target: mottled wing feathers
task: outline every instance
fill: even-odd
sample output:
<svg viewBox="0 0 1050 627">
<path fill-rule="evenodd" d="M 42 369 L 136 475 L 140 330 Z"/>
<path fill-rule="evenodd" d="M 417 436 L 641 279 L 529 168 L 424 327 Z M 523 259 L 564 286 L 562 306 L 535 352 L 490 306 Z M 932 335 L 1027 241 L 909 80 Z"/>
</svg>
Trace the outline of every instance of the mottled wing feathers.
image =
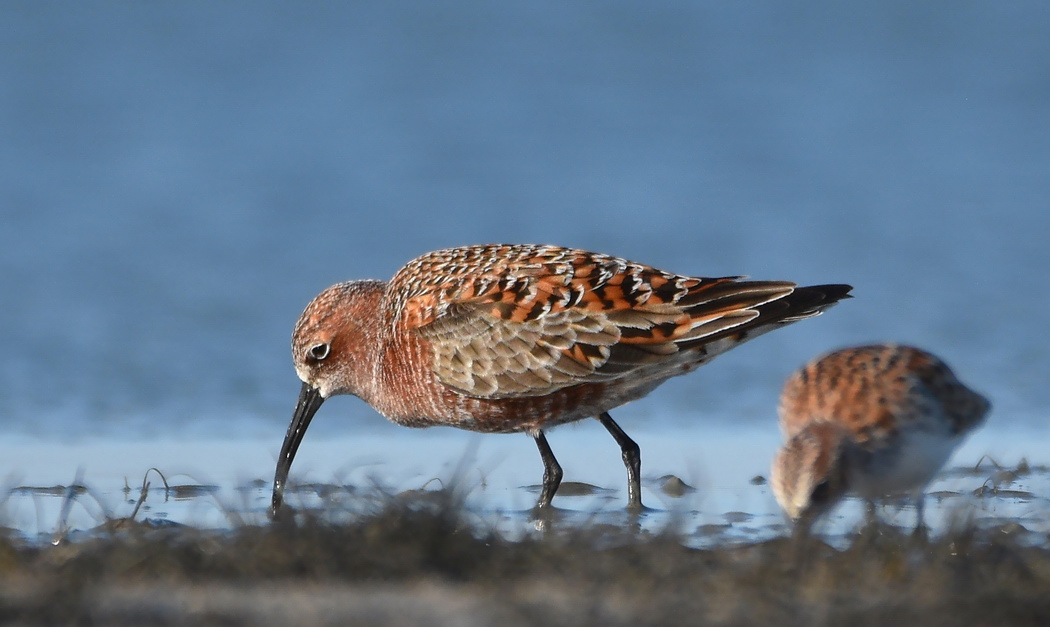
<svg viewBox="0 0 1050 627">
<path fill-rule="evenodd" d="M 644 366 L 665 361 L 682 349 L 702 346 L 706 340 L 746 326 L 764 314 L 761 309 L 793 293 L 795 284 L 784 282 L 741 282 L 738 277 L 714 278 L 683 277 L 613 257 L 557 247 L 504 245 L 458 248 L 430 253 L 411 262 L 389 283 L 389 313 L 395 324 L 418 333 L 434 347 L 434 371 L 441 381 L 469 395 L 489 398 L 542 395 L 573 385 L 616 379 Z"/>
<path fill-rule="evenodd" d="M 443 382 L 473 396 L 493 398 L 540 394 L 574 385 L 584 379 L 597 380 L 596 370 L 608 359 L 609 347 L 616 342 L 615 327 L 577 312 L 563 311 L 540 319 L 522 323 L 509 323 L 490 314 L 486 308 L 464 306 L 453 309 L 430 324 L 418 328 L 418 332 L 432 343 L 435 353 L 434 371 Z"/>
<path fill-rule="evenodd" d="M 789 439 L 809 424 L 825 422 L 837 424 L 846 428 L 857 443 L 886 442 L 902 428 L 946 430 L 946 435 L 958 435 L 968 432 L 982 422 L 990 406 L 986 399 L 963 384 L 946 364 L 934 355 L 916 348 L 892 344 L 882 344 L 843 349 L 817 359 L 793 374 L 785 385 L 780 402 L 781 426 Z"/>
</svg>

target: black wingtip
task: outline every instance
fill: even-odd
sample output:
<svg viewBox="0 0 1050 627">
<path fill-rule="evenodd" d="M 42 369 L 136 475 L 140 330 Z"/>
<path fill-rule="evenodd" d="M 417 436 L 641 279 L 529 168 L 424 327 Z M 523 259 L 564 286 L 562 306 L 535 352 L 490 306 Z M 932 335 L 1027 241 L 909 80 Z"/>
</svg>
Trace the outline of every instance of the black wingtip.
<svg viewBox="0 0 1050 627">
<path fill-rule="evenodd" d="M 832 303 L 845 299 L 853 297 L 851 293 L 853 286 L 846 284 L 828 284 L 824 285 L 810 286 L 795 289 L 797 291 L 807 291 L 822 294 L 825 302 Z"/>
<path fill-rule="evenodd" d="M 819 315 L 839 301 L 851 297 L 852 286 L 844 284 L 827 284 L 814 286 L 796 287 L 784 296 L 762 304 L 753 309 L 760 314 L 747 322 L 680 345 L 683 348 L 708 345 L 719 340 L 729 337 L 742 342 L 784 325 Z"/>
<path fill-rule="evenodd" d="M 798 287 L 790 294 L 784 298 L 773 302 L 781 302 L 782 306 L 786 304 L 785 321 L 790 321 L 816 315 L 821 313 L 841 300 L 852 298 L 851 292 L 853 287 L 847 284 L 826 284 L 813 286 Z"/>
<path fill-rule="evenodd" d="M 828 284 L 821 286 L 807 286 L 795 289 L 792 293 L 773 301 L 767 307 L 770 309 L 762 314 L 773 314 L 778 311 L 780 315 L 774 315 L 785 322 L 792 322 L 820 314 L 840 300 L 854 297 L 849 293 L 854 287 L 843 284 Z"/>
</svg>

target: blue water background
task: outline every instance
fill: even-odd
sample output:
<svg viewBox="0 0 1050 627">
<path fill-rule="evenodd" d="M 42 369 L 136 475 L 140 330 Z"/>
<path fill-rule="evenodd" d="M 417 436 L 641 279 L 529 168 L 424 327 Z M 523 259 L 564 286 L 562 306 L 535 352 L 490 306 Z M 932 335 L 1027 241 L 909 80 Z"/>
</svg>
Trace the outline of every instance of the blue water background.
<svg viewBox="0 0 1050 627">
<path fill-rule="evenodd" d="M 835 347 L 880 339 L 914 343 L 938 353 L 996 405 L 990 425 L 1042 426 L 1050 402 L 1050 253 L 1050 4 L 1040 0 L 997 3 L 963 1 L 787 4 L 776 2 L 381 2 L 62 3 L 15 0 L 0 9 L 0 446 L 22 441 L 267 441 L 256 476 L 268 476 L 298 390 L 288 346 L 292 325 L 309 299 L 334 281 L 388 277 L 415 255 L 446 246 L 492 242 L 554 243 L 602 251 L 687 274 L 852 283 L 856 297 L 820 317 L 765 336 L 614 414 L 629 432 L 673 433 L 684 425 L 745 425 L 775 433 L 775 402 L 783 378 L 807 359 Z M 388 434 L 394 451 L 401 431 L 352 398 L 326 403 L 306 440 L 365 432 Z M 75 462 L 92 465 L 92 449 L 84 448 Z"/>
</svg>

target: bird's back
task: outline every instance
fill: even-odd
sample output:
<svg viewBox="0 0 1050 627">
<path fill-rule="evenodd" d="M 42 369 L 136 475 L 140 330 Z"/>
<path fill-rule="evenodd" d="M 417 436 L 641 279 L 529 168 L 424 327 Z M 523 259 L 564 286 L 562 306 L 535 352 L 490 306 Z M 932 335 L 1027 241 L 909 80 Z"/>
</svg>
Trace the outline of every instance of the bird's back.
<svg viewBox="0 0 1050 627">
<path fill-rule="evenodd" d="M 385 306 L 395 328 L 417 334 L 434 348 L 433 372 L 445 384 L 466 395 L 481 398 L 506 398 L 548 395 L 576 385 L 617 382 L 642 389 L 671 376 L 687 372 L 728 349 L 773 328 L 819 313 L 848 294 L 849 286 L 833 285 L 799 288 L 787 281 L 744 281 L 737 277 L 706 278 L 678 275 L 615 257 L 553 246 L 491 245 L 456 248 L 433 252 L 409 262 L 389 283 Z"/>
<path fill-rule="evenodd" d="M 789 438 L 813 422 L 833 422 L 845 428 L 857 443 L 877 442 L 893 437 L 903 430 L 921 430 L 941 433 L 946 436 L 962 436 L 982 422 L 990 406 L 986 399 L 963 384 L 943 361 L 928 352 L 912 347 L 893 344 L 881 344 L 844 349 L 824 356 L 808 364 L 790 377 L 781 396 L 780 415 L 782 429 Z"/>
</svg>

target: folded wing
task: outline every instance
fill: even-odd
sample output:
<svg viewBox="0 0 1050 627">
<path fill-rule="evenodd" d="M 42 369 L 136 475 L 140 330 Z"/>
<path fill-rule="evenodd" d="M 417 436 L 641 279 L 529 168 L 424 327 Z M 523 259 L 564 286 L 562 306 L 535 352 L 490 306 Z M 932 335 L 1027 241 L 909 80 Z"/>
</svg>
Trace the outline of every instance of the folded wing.
<svg viewBox="0 0 1050 627">
<path fill-rule="evenodd" d="M 849 291 L 845 285 L 842 293 L 827 301 L 822 295 L 801 293 L 793 283 L 778 281 L 743 281 L 738 277 L 709 278 L 683 277 L 614 257 L 555 247 L 495 246 L 452 249 L 431 253 L 410 263 L 391 282 L 393 322 L 411 328 L 434 347 L 434 373 L 444 383 L 470 396 L 497 398 L 545 395 L 570 386 L 625 377 L 642 368 L 681 357 L 680 351 L 701 351 L 707 344 L 762 326 L 788 322 L 818 313 Z"/>
</svg>

